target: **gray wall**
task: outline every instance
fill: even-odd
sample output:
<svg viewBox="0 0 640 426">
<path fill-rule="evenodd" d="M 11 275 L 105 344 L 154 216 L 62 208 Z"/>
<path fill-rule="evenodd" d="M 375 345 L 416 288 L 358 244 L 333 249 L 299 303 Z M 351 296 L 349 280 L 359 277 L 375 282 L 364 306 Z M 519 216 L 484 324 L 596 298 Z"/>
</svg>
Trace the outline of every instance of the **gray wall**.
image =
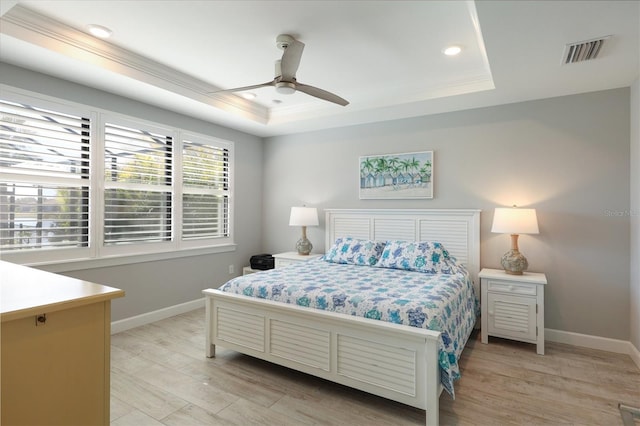
<svg viewBox="0 0 640 426">
<path fill-rule="evenodd" d="M 300 231 L 287 225 L 290 206 L 305 204 L 321 208 L 482 208 L 482 266 L 499 267 L 499 256 L 509 248 L 508 236 L 489 233 L 494 207 L 514 204 L 537 208 L 541 234 L 520 236 L 520 249 L 528 256 L 531 271 L 544 271 L 549 279 L 546 296 L 546 327 L 555 329 L 628 340 L 640 349 L 640 274 L 637 261 L 630 265 L 629 247 L 637 260 L 640 243 L 639 216 L 619 213 L 640 211 L 640 139 L 637 122 L 640 86 L 637 81 L 631 91 L 623 89 L 295 135 L 267 139 L 264 148 L 260 138 L 79 85 L 0 63 L 0 82 L 36 92 L 236 141 L 235 239 L 238 246 L 235 252 L 66 272 L 67 275 L 125 289 L 127 296 L 112 303 L 114 321 L 200 298 L 202 288 L 217 286 L 229 279 L 228 264 L 234 264 L 238 272 L 250 255 L 263 250 L 276 252 L 292 250 Z M 435 198 L 431 200 L 358 200 L 358 157 L 362 155 L 418 151 L 435 150 Z M 324 251 L 324 219 L 321 212 L 321 226 L 307 231 L 318 252 Z M 264 195 L 258 184 L 262 178 Z"/>
<path fill-rule="evenodd" d="M 630 298 L 630 340 L 635 347 L 640 351 L 640 243 L 640 78 L 633 85 L 631 89 L 631 153 L 630 157 L 631 177 L 630 207 L 631 233 L 631 245 L 630 256 L 632 260 L 631 265 Z"/>
<path fill-rule="evenodd" d="M 629 340 L 630 219 L 623 213 L 629 209 L 630 173 L 630 96 L 627 88 L 621 89 L 400 120 L 309 133 L 268 138 L 264 150 L 264 192 L 263 241 L 265 250 L 275 252 L 292 250 L 301 230 L 288 227 L 289 207 L 304 204 L 320 208 L 478 208 L 483 209 L 481 223 L 481 266 L 499 268 L 499 258 L 509 247 L 509 236 L 490 233 L 494 207 L 516 205 L 537 208 L 540 234 L 520 236 L 520 249 L 528 258 L 531 271 L 546 272 L 549 283 L 545 294 L 546 328 Z M 431 200 L 358 200 L 358 156 L 409 151 L 434 150 L 435 199 Z M 318 252 L 324 251 L 324 220 L 321 216 L 321 226 L 307 231 Z"/>
<path fill-rule="evenodd" d="M 261 250 L 261 236 L 262 197 L 259 184 L 262 174 L 262 139 L 257 137 L 100 91 L 6 64 L 0 63 L 0 82 L 19 88 L 92 106 L 229 140 L 235 142 L 235 241 L 238 248 L 233 252 L 117 266 L 62 272 L 66 275 L 123 289 L 126 293 L 125 298 L 115 299 L 112 305 L 112 320 L 118 320 L 201 298 L 201 289 L 216 287 L 229 280 L 228 265 L 235 264 L 237 274 L 248 262 L 249 256 Z"/>
</svg>

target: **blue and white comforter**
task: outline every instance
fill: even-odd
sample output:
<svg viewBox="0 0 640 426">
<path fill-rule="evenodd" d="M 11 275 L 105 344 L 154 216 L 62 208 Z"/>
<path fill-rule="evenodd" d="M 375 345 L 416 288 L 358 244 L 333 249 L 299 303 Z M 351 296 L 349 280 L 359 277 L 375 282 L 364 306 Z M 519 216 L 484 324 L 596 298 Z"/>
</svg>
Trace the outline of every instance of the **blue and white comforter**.
<svg viewBox="0 0 640 426">
<path fill-rule="evenodd" d="M 454 397 L 453 381 L 460 378 L 458 360 L 475 323 L 479 306 L 469 275 L 461 266 L 456 274 L 430 274 L 396 269 L 329 263 L 320 258 L 306 262 L 296 263 L 286 267 L 247 275 L 230 280 L 219 289 L 223 291 L 292 304 L 433 330 L 441 332 L 439 362 L 441 370 L 441 382 L 449 394 Z"/>
</svg>

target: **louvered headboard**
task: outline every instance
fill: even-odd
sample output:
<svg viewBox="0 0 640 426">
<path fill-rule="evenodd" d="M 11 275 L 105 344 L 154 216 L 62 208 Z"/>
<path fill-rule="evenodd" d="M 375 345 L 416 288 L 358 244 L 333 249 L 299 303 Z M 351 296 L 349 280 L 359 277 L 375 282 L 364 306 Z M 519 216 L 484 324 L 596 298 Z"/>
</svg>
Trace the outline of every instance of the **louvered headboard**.
<svg viewBox="0 0 640 426">
<path fill-rule="evenodd" d="M 442 243 L 451 255 L 455 256 L 460 263 L 464 264 L 472 276 L 477 296 L 480 295 L 478 275 L 480 270 L 480 210 L 474 209 L 326 209 L 326 237 L 325 246 L 327 251 L 338 237 L 350 237 L 363 239 L 380 240 L 435 241 Z"/>
</svg>

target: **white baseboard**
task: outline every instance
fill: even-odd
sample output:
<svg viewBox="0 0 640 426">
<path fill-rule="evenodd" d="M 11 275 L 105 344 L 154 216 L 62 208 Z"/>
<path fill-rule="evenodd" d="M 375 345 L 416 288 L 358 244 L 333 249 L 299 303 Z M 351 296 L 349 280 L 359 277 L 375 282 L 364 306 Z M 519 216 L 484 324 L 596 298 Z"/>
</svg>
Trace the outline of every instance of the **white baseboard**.
<svg viewBox="0 0 640 426">
<path fill-rule="evenodd" d="M 567 344 L 617 353 L 628 354 L 640 370 L 640 351 L 629 341 L 613 339 L 558 330 L 550 329 L 545 329 L 545 340 L 554 342 Z"/>
<path fill-rule="evenodd" d="M 640 370 L 640 350 L 637 349 L 634 345 L 629 342 L 630 347 L 631 347 L 629 355 L 638 367 Z"/>
<path fill-rule="evenodd" d="M 115 321 L 111 323 L 111 334 L 113 334 L 124 331 L 177 315 L 201 308 L 205 306 L 205 298 L 199 299 L 172 306 L 121 320 Z"/>
<path fill-rule="evenodd" d="M 620 340 L 551 329 L 545 329 L 545 340 L 554 342 L 567 344 L 629 355 L 640 370 L 640 351 L 629 341 Z M 205 298 L 195 300 L 154 311 L 117 321 L 111 323 L 111 333 L 113 334 L 124 331 L 187 312 L 204 307 L 205 303 Z"/>
</svg>

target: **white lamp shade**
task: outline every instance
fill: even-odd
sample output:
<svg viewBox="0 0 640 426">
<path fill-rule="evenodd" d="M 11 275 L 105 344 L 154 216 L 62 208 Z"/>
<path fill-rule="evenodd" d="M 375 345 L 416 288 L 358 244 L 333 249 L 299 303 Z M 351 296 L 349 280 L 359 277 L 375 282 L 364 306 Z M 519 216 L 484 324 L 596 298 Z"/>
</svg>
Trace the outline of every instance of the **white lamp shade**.
<svg viewBox="0 0 640 426">
<path fill-rule="evenodd" d="M 291 210 L 289 224 L 291 226 L 318 226 L 319 224 L 317 210 L 316 208 L 302 207 L 292 207 Z"/>
<path fill-rule="evenodd" d="M 513 207 L 515 208 L 496 208 L 494 214 L 491 232 L 495 233 L 514 234 L 538 234 L 539 232 L 537 218 L 535 209 L 523 209 Z"/>
</svg>

